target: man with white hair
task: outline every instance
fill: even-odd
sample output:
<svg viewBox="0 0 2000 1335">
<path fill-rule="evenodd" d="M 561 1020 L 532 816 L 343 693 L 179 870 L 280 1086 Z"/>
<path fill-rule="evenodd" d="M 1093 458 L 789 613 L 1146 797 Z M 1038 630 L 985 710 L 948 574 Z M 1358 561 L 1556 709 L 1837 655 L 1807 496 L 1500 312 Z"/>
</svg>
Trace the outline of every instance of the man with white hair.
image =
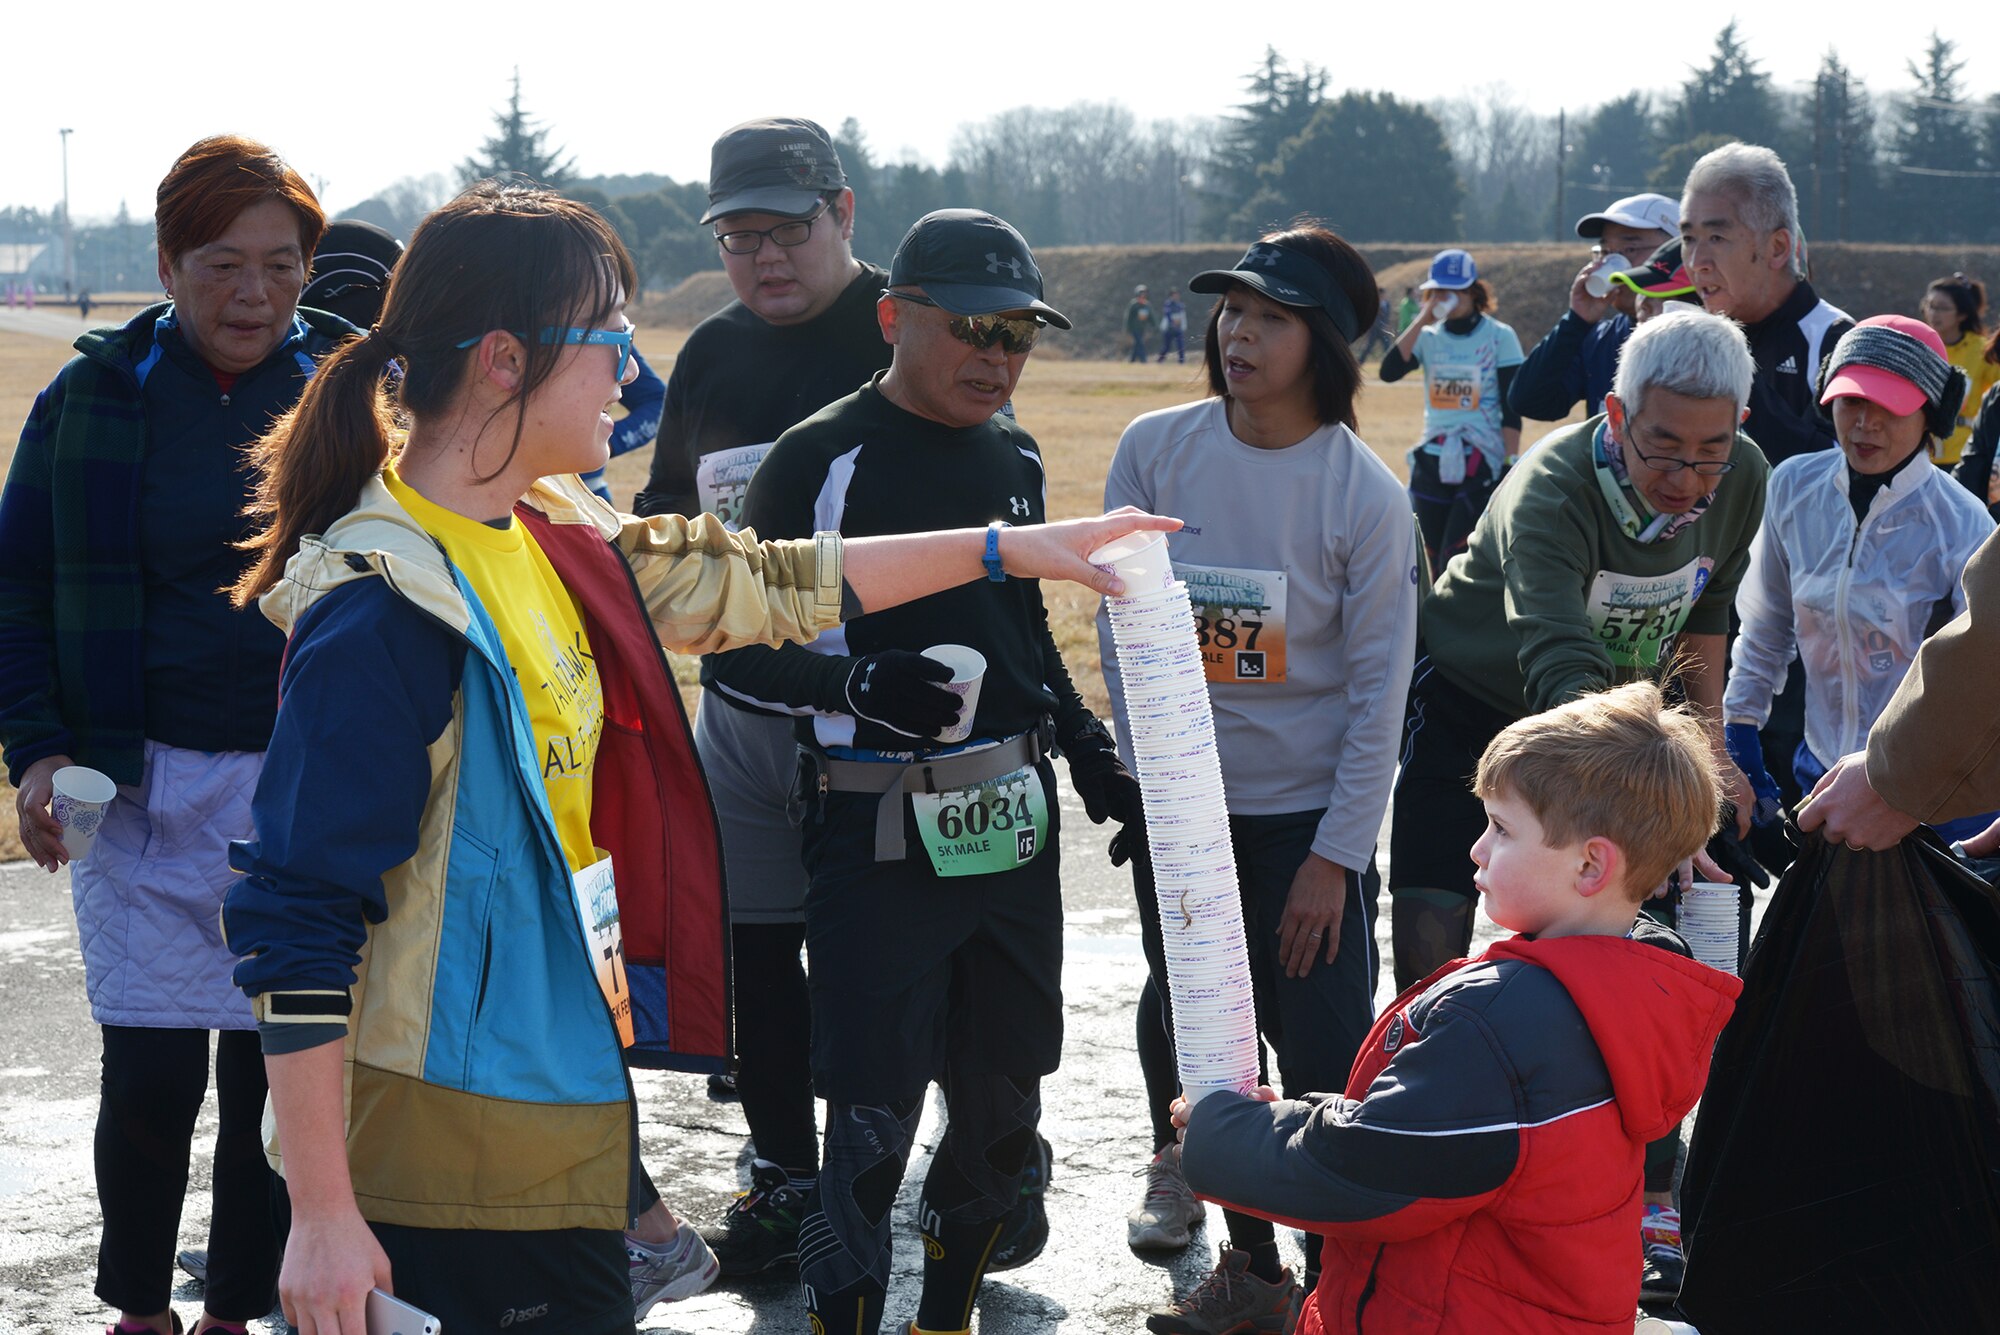
<svg viewBox="0 0 2000 1335">
<path fill-rule="evenodd" d="M 1763 516 L 1769 464 L 1739 428 L 1755 368 L 1738 326 L 1699 310 L 1677 309 L 1645 323 L 1626 342 L 1603 414 L 1548 435 L 1503 477 L 1465 550 L 1448 562 L 1419 617 L 1426 656 L 1417 663 L 1393 808 L 1391 878 L 1395 972 L 1400 991 L 1467 953 L 1478 896 L 1468 851 L 1487 826 L 1482 805 L 1466 783 L 1487 743 L 1506 725 L 1581 695 L 1640 677 L 1679 676 L 1688 698 L 1708 715 L 1716 759 L 1731 799 L 1747 814 L 1747 783 L 1726 757 L 1720 715 L 1729 609 Z M 1681 1262 L 1671 1191 L 1677 1131 L 1648 1149 L 1646 1174 L 1646 1292 L 1670 1297 L 1678 1290 Z"/>
<path fill-rule="evenodd" d="M 1782 160 L 1770 148 L 1731 142 L 1698 159 L 1685 182 L 1679 218 L 1685 265 L 1706 310 L 1731 317 L 1743 326 L 1757 369 L 1744 428 L 1773 465 L 1795 455 L 1836 446 L 1832 424 L 1818 410 L 1816 388 L 1820 361 L 1855 322 L 1846 312 L 1821 299 L 1806 279 L 1805 246 L 1799 223 L 1796 191 Z"/>
</svg>

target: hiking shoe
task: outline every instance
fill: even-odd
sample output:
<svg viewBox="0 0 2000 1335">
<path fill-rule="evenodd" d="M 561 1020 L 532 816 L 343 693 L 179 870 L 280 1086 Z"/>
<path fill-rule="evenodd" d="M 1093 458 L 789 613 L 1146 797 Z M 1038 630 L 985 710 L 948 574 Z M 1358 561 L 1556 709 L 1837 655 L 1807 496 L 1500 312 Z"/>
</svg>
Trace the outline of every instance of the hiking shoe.
<svg viewBox="0 0 2000 1335">
<path fill-rule="evenodd" d="M 1670 1207 L 1647 1205 L 1643 1214 L 1641 1232 L 1643 1255 L 1642 1279 L 1640 1292 L 1641 1300 L 1672 1301 L 1678 1298 L 1685 1274 L 1685 1263 L 1679 1213 Z"/>
<path fill-rule="evenodd" d="M 683 1223 L 671 1241 L 657 1247 L 627 1233 L 624 1239 L 636 1320 L 643 1319 L 656 1304 L 688 1298 L 706 1290 L 720 1274 L 717 1259 L 692 1225 Z"/>
<path fill-rule="evenodd" d="M 1047 1139 L 1038 1135 L 1038 1153 L 1024 1171 L 1018 1202 L 1005 1218 L 987 1268 L 988 1274 L 1019 1268 L 1034 1260 L 1045 1248 L 1049 1235 L 1045 1198 L 1052 1172 L 1052 1148 Z"/>
<path fill-rule="evenodd" d="M 1142 1203 L 1128 1214 L 1128 1246 L 1137 1250 L 1179 1250 L 1189 1245 L 1191 1225 L 1205 1220 L 1205 1206 L 1193 1195 L 1177 1162 L 1171 1160 L 1166 1150 L 1161 1150 L 1139 1174 L 1147 1181 Z"/>
<path fill-rule="evenodd" d="M 1299 1308 L 1299 1287 L 1288 1269 L 1281 1270 L 1279 1282 L 1267 1283 L 1248 1271 L 1249 1253 L 1228 1247 L 1212 1272 L 1194 1290 L 1165 1307 L 1156 1309 L 1147 1316 L 1146 1329 L 1160 1335 L 1291 1335 Z"/>
<path fill-rule="evenodd" d="M 701 1236 L 720 1263 L 722 1275 L 731 1278 L 757 1274 L 777 1266 L 797 1263 L 799 1229 L 807 1204 L 808 1190 L 794 1184 L 782 1167 L 761 1160 L 752 1163 L 752 1189 L 737 1196 L 720 1224 L 701 1229 Z"/>
<path fill-rule="evenodd" d="M 204 1248 L 190 1248 L 177 1251 L 176 1261 L 179 1268 L 196 1280 L 205 1284 L 207 1279 L 208 1263 L 208 1250 Z"/>
</svg>

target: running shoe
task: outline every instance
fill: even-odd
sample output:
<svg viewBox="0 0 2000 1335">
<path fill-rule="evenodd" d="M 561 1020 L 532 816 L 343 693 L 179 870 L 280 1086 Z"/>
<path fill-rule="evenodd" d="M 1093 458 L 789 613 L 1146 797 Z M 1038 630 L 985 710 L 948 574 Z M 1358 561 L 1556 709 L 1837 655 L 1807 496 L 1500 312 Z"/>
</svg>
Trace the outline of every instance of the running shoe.
<svg viewBox="0 0 2000 1335">
<path fill-rule="evenodd" d="M 1265 1282 L 1248 1271 L 1249 1253 L 1231 1248 L 1225 1250 L 1213 1271 L 1191 1293 L 1147 1315 L 1146 1328 L 1158 1335 L 1291 1335 L 1300 1310 L 1299 1287 L 1288 1268 L 1276 1283 Z"/>
<path fill-rule="evenodd" d="M 797 1261 L 799 1228 L 807 1205 L 808 1191 L 794 1184 L 782 1167 L 761 1160 L 753 1162 L 751 1190 L 737 1196 L 720 1224 L 702 1229 L 701 1236 L 714 1253 L 726 1278 L 752 1275 Z"/>
<path fill-rule="evenodd" d="M 1128 1246 L 1137 1250 L 1179 1250 L 1189 1245 L 1191 1227 L 1205 1219 L 1205 1206 L 1193 1195 L 1177 1162 L 1163 1148 L 1139 1174 L 1145 1178 L 1146 1188 L 1141 1204 L 1128 1214 Z"/>
<path fill-rule="evenodd" d="M 644 1318 L 657 1304 L 689 1298 L 706 1290 L 719 1275 L 719 1263 L 694 1226 L 683 1223 L 671 1241 L 657 1247 L 627 1233 L 624 1238 L 636 1321 Z"/>
<path fill-rule="evenodd" d="M 737 1078 L 733 1073 L 722 1072 L 710 1074 L 707 1078 L 706 1087 L 709 1098 L 716 1101 L 735 1101 L 739 1096 L 739 1088 Z"/>
<path fill-rule="evenodd" d="M 1016 1206 L 1007 1215 L 987 1268 L 987 1274 L 1021 1268 L 1039 1256 L 1047 1244 L 1049 1233 L 1045 1196 L 1052 1174 L 1052 1148 L 1047 1139 L 1038 1135 L 1038 1153 L 1025 1170 Z"/>
<path fill-rule="evenodd" d="M 1642 1300 L 1659 1302 L 1677 1300 L 1685 1275 L 1685 1263 L 1680 1218 L 1677 1210 L 1649 1203 L 1644 1210 L 1641 1231 L 1643 1263 L 1640 1293 Z"/>
<path fill-rule="evenodd" d="M 176 1261 L 179 1268 L 196 1280 L 205 1284 L 207 1279 L 208 1261 L 208 1250 L 204 1248 L 188 1248 L 177 1251 Z"/>
</svg>

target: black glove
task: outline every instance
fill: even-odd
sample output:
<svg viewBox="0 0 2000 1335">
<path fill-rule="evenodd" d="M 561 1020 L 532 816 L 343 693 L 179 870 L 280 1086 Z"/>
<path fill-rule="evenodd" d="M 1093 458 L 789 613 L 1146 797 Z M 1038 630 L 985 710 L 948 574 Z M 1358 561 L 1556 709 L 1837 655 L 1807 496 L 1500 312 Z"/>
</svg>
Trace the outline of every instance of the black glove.
<svg viewBox="0 0 2000 1335">
<path fill-rule="evenodd" d="M 1706 850 L 1710 858 L 1740 886 L 1751 885 L 1762 887 L 1770 885 L 1770 874 L 1736 834 L 1737 810 L 1734 804 L 1725 800 L 1721 805 L 1721 822 L 1717 833 L 1709 840 Z"/>
<path fill-rule="evenodd" d="M 1086 814 L 1093 824 L 1102 824 L 1109 817 L 1123 826 L 1143 828 L 1143 801 L 1138 781 L 1126 770 L 1103 723 L 1085 713 L 1081 722 L 1072 726 L 1068 735 L 1058 738 L 1060 749 L 1068 761 L 1072 783 L 1085 805 Z"/>
<path fill-rule="evenodd" d="M 1149 853 L 1147 835 L 1143 821 L 1136 821 L 1122 826 L 1110 841 L 1108 850 L 1111 863 L 1115 867 L 1147 857 Z"/>
<path fill-rule="evenodd" d="M 950 680 L 953 670 L 946 664 L 912 651 L 889 650 L 856 659 L 843 691 L 852 715 L 916 738 L 929 739 L 958 721 L 964 699 L 938 684 Z"/>
</svg>

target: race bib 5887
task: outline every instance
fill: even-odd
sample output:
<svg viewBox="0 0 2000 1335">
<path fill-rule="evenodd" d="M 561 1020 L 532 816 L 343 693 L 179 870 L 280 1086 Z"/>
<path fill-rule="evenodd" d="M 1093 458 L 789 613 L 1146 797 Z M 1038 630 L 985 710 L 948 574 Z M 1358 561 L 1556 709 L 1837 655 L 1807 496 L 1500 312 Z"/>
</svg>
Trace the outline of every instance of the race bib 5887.
<svg viewBox="0 0 2000 1335">
<path fill-rule="evenodd" d="M 732 532 L 741 526 L 744 499 L 751 477 L 773 446 L 771 442 L 716 451 L 702 456 L 697 464 L 695 478 L 698 499 L 703 512 L 716 514 Z"/>
<path fill-rule="evenodd" d="M 1196 621 L 1206 680 L 1212 683 L 1284 682 L 1286 667 L 1286 573 L 1278 571 L 1191 565 L 1177 561 L 1175 571 L 1187 585 Z"/>
</svg>

